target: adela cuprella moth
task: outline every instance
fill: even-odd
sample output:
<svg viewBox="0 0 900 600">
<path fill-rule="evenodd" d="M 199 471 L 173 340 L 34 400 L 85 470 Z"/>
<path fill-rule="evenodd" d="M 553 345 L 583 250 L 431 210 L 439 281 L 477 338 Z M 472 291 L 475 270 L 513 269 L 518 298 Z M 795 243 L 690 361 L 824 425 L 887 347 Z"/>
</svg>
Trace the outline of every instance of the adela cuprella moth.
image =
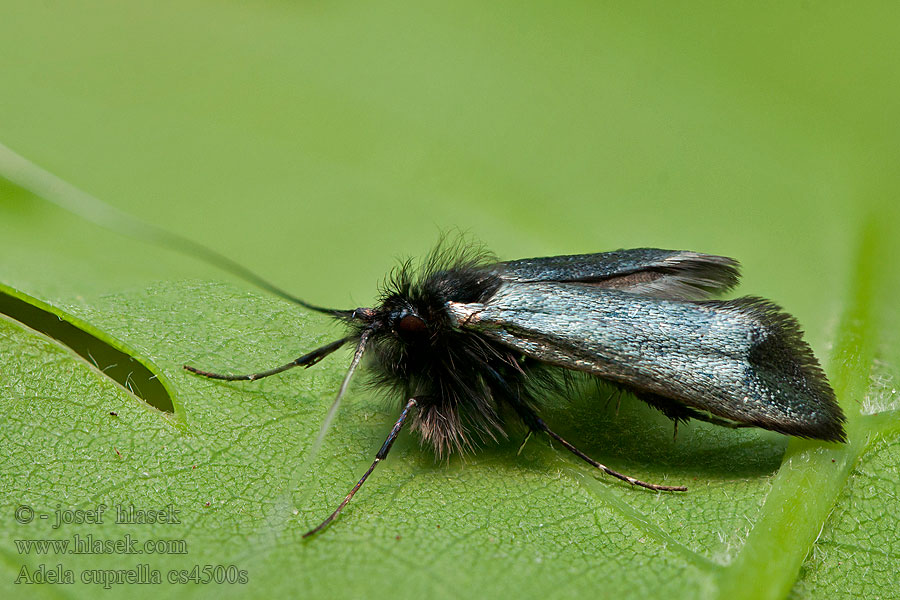
<svg viewBox="0 0 900 600">
<path fill-rule="evenodd" d="M 759 427 L 789 435 L 834 442 L 845 441 L 844 417 L 831 388 L 795 319 L 772 302 L 754 296 L 722 301 L 709 299 L 734 287 L 739 279 L 738 263 L 731 258 L 694 252 L 647 248 L 499 262 L 491 255 L 466 243 L 440 244 L 416 270 L 409 261 L 401 265 L 384 285 L 377 306 L 352 310 L 328 309 L 305 302 L 253 277 L 253 281 L 311 310 L 330 315 L 346 324 L 346 336 L 272 370 L 246 375 L 223 375 L 185 366 L 194 373 L 215 379 L 255 380 L 298 366 L 309 367 L 346 344 L 355 346 L 354 356 L 328 417 L 332 417 L 364 355 L 376 383 L 390 387 L 400 400 L 400 415 L 369 468 L 332 514 L 303 537 L 320 532 L 338 515 L 388 452 L 406 423 L 437 455 L 474 449 L 477 444 L 507 435 L 507 414 L 516 415 L 528 431 L 546 434 L 583 460 L 614 477 L 651 490 L 683 491 L 687 488 L 646 483 L 601 465 L 552 430 L 541 417 L 541 405 L 554 371 L 584 373 L 633 394 L 677 423 L 693 418 L 728 427 Z"/>
</svg>

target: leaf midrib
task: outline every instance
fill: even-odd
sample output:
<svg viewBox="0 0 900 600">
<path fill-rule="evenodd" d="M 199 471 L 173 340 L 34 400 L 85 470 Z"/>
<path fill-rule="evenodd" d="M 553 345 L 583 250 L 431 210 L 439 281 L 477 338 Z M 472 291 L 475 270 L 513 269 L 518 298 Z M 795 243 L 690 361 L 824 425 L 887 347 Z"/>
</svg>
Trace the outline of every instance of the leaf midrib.
<svg viewBox="0 0 900 600">
<path fill-rule="evenodd" d="M 889 271 L 877 268 L 888 240 L 873 220 L 862 228 L 847 306 L 841 320 L 829 370 L 833 386 L 847 418 L 848 444 L 825 444 L 813 441 L 794 439 L 788 445 L 782 465 L 774 480 L 761 515 L 735 559 L 718 573 L 716 597 L 728 600 L 785 598 L 795 584 L 804 560 L 816 542 L 849 478 L 872 439 L 868 434 L 873 420 L 862 418 L 860 402 L 870 384 L 871 370 L 880 341 L 879 320 L 891 308 L 885 304 L 890 300 L 881 291 L 887 288 L 885 278 Z"/>
</svg>

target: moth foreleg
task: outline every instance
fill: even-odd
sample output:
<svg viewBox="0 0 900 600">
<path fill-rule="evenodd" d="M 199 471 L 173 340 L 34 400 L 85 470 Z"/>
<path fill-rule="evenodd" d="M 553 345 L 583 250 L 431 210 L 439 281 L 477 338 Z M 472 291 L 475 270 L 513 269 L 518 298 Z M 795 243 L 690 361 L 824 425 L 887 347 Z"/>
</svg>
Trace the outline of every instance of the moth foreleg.
<svg viewBox="0 0 900 600">
<path fill-rule="evenodd" d="M 188 365 L 183 366 L 184 369 L 207 378 L 230 381 L 243 380 L 252 381 L 280 373 L 294 367 L 300 366 L 309 367 L 315 364 L 339 348 L 351 338 L 343 338 L 312 351 L 284 365 L 264 371 L 256 373 L 241 375 L 222 374 L 201 370 L 195 367 Z"/>
<path fill-rule="evenodd" d="M 345 497 L 338 507 L 321 523 L 316 527 L 304 534 L 302 537 L 307 538 L 319 532 L 328 526 L 337 516 L 350 501 L 376 467 L 387 455 L 400 432 L 408 416 L 409 412 L 417 403 L 416 399 L 414 398 L 409 400 L 375 458 L 372 464 L 357 483 Z"/>
</svg>

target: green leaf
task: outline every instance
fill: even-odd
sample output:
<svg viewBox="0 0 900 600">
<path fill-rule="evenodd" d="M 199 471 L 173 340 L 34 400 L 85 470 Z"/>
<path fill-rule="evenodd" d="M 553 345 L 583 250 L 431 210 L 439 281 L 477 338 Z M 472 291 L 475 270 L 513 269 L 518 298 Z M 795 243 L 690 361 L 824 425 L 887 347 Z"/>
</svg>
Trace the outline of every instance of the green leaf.
<svg viewBox="0 0 900 600">
<path fill-rule="evenodd" d="M 0 143 L 118 209 L 222 252 L 313 302 L 342 307 L 368 305 L 398 255 L 424 253 L 443 229 L 469 230 L 505 259 L 651 245 L 732 254 L 745 265 L 741 293 L 771 297 L 799 317 L 848 415 L 849 444 L 828 446 L 761 431 L 734 431 L 689 423 L 673 441 L 671 423 L 631 397 L 610 400 L 591 389 L 547 401 L 545 417 L 588 453 L 614 468 L 650 481 L 688 484 L 687 494 L 651 494 L 603 477 L 544 439 L 532 438 L 518 454 L 523 432 L 473 455 L 438 462 L 407 433 L 331 528 L 310 541 L 300 536 L 332 511 L 369 464 L 398 413 L 398 404 L 356 381 L 318 455 L 309 452 L 350 358 L 343 350 L 314 367 L 251 383 L 210 382 L 183 372 L 183 363 L 236 372 L 276 366 L 341 335 L 339 325 L 239 283 L 194 259 L 95 225 L 24 190 L 7 154 L 0 159 L 0 285 L 83 328 L 158 373 L 172 399 L 173 414 L 157 411 L 61 344 L 16 321 L 0 317 L 0 529 L 0 594 L 91 597 L 101 585 L 80 580 L 159 570 L 160 585 L 109 584 L 121 596 L 168 594 L 330 597 L 555 597 L 782 598 L 895 597 L 900 519 L 900 398 L 895 387 L 900 356 L 897 144 L 900 138 L 896 16 L 878 5 L 749 6 L 453 4 L 157 3 L 148 7 L 99 0 L 65 5 L 29 3 L 0 21 L 0 53 L 8 59 L 0 105 Z M 167 553 L 142 554 L 27 552 L 17 540 L 75 540 L 175 540 Z M 115 524 L 115 506 L 177 512 L 178 523 Z M 73 571 L 74 585 L 14 583 L 40 565 Z M 106 505 L 103 522 L 52 526 L 57 509 L 90 511 Z M 248 583 L 195 583 L 207 564 L 225 578 L 247 573 Z"/>
</svg>

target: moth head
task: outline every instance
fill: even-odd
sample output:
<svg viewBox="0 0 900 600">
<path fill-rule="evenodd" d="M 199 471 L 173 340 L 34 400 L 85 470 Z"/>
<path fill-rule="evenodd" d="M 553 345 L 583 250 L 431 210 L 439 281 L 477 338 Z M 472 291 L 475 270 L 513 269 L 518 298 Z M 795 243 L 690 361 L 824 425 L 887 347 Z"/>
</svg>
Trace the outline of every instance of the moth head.
<svg viewBox="0 0 900 600">
<path fill-rule="evenodd" d="M 405 304 L 393 306 L 382 306 L 378 308 L 358 308 L 351 312 L 351 319 L 365 325 L 367 329 L 391 332 L 394 336 L 405 342 L 412 343 L 425 341 L 431 336 L 427 321 L 413 308 Z"/>
</svg>

